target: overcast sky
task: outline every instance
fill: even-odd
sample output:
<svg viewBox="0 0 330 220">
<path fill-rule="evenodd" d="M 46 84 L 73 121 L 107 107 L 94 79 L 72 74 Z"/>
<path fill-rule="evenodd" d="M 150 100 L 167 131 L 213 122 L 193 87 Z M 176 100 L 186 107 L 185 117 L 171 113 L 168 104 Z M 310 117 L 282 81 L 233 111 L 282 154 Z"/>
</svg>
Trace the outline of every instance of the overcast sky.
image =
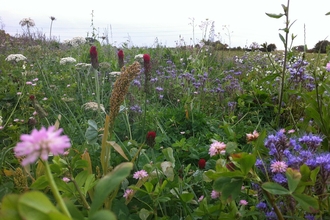
<svg viewBox="0 0 330 220">
<path fill-rule="evenodd" d="M 88 1 L 76 0 L 59 0 L 49 1 L 31 0 L 18 2 L 13 0 L 9 1 L 2 0 L 0 11 L 1 25 L 6 32 L 12 35 L 24 32 L 19 24 L 20 20 L 29 17 L 35 21 L 35 27 L 31 30 L 42 32 L 49 38 L 50 32 L 50 15 L 56 18 L 53 24 L 52 35 L 62 41 L 76 37 L 86 37 L 92 33 L 91 21 L 92 17 L 91 13 L 94 11 L 93 25 L 97 29 L 96 33 L 100 36 L 108 35 L 110 43 L 120 47 L 123 42 L 128 42 L 130 46 L 153 46 L 157 37 L 159 44 L 169 47 L 175 46 L 180 40 L 188 44 L 196 43 L 204 37 L 209 38 L 210 24 L 208 27 L 206 36 L 204 33 L 206 29 L 199 26 L 208 19 L 210 22 L 214 21 L 215 39 L 227 44 L 232 47 L 249 47 L 253 42 L 262 43 L 275 43 L 279 49 L 284 48 L 277 34 L 284 33 L 278 29 L 284 28 L 285 17 L 274 19 L 266 16 L 265 12 L 278 14 L 283 12 L 281 5 L 288 1 L 280 0 L 206 0 L 202 1 L 190 0 L 168 0 L 164 1 L 150 0 L 116 0 L 92 0 Z M 309 49 L 313 47 L 318 41 L 326 39 L 330 41 L 330 16 L 324 16 L 330 9 L 330 0 L 290 0 L 290 21 L 296 20 L 292 27 L 291 32 L 297 36 L 292 45 L 303 45 L 305 40 Z"/>
</svg>

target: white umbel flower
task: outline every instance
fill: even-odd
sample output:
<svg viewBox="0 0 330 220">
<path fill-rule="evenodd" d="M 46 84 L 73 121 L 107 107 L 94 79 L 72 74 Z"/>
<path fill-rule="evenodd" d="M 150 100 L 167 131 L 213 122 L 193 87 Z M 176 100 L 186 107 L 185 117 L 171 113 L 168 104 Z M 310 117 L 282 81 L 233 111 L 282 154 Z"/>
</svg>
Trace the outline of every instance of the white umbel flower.
<svg viewBox="0 0 330 220">
<path fill-rule="evenodd" d="M 24 61 L 28 59 L 23 55 L 21 54 L 11 54 L 4 60 L 7 61 L 16 61 L 14 62 Z"/>
<path fill-rule="evenodd" d="M 71 57 L 64 57 L 66 58 L 62 58 L 60 61 L 60 65 L 64 65 L 69 64 L 76 63 L 76 59 L 75 59 Z"/>
</svg>

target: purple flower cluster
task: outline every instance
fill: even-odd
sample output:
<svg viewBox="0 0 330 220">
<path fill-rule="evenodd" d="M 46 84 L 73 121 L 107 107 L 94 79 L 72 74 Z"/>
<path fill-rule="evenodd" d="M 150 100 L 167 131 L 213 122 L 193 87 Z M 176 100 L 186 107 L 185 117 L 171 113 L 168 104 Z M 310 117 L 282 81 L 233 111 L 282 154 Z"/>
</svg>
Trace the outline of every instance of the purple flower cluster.
<svg viewBox="0 0 330 220">
<path fill-rule="evenodd" d="M 315 81 L 313 77 L 307 72 L 306 67 L 310 64 L 306 61 L 301 59 L 298 59 L 297 61 L 288 66 L 288 70 L 290 73 L 290 80 L 292 83 L 292 87 L 293 89 L 297 88 L 301 83 L 308 91 L 312 91 L 315 87 Z"/>
<path fill-rule="evenodd" d="M 281 129 L 274 134 L 268 135 L 264 143 L 265 147 L 269 150 L 269 159 L 264 159 L 258 158 L 255 164 L 256 168 L 263 174 L 268 173 L 268 177 L 273 181 L 287 188 L 287 179 L 285 173 L 288 167 L 297 170 L 299 170 L 302 165 L 307 165 L 312 171 L 319 166 L 320 169 L 317 175 L 317 183 L 315 184 L 323 187 L 314 187 L 313 189 L 317 195 L 322 195 L 326 189 L 327 183 L 330 178 L 330 152 L 326 152 L 320 153 L 320 149 L 323 139 L 320 135 L 309 134 L 305 134 L 298 137 L 287 137 L 294 132 L 287 132 L 283 129 Z M 259 210 L 264 212 L 267 219 L 276 219 L 273 210 L 270 210 L 265 202 L 262 201 L 256 206 Z M 312 219 L 315 217 L 311 215 L 307 219 Z M 285 207 L 279 207 L 284 210 L 285 210 Z"/>
</svg>

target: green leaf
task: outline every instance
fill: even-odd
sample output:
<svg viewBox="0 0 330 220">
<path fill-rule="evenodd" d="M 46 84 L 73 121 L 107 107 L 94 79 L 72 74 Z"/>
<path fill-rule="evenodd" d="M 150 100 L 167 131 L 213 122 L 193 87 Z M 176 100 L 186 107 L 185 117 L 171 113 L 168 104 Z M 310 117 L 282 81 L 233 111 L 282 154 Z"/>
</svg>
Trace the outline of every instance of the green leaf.
<svg viewBox="0 0 330 220">
<path fill-rule="evenodd" d="M 86 181 L 88 176 L 89 175 L 87 170 L 83 170 L 85 171 L 82 171 L 74 178 L 76 182 L 79 187 L 82 187 Z"/>
<path fill-rule="evenodd" d="M 288 185 L 290 193 L 293 193 L 296 189 L 300 181 L 302 176 L 301 173 L 297 170 L 293 170 L 292 168 L 288 168 L 285 173 L 288 181 Z"/>
<path fill-rule="evenodd" d="M 163 196 L 161 197 L 159 197 L 158 200 L 159 202 L 163 202 L 163 203 L 171 201 L 171 198 Z"/>
<path fill-rule="evenodd" d="M 89 144 L 93 144 L 97 143 L 98 137 L 98 128 L 96 122 L 93 120 L 88 120 L 88 124 L 89 126 L 86 131 L 85 133 L 85 137 L 87 141 Z"/>
<path fill-rule="evenodd" d="M 69 218 L 59 212 L 56 208 L 50 201 L 46 195 L 38 191 L 32 191 L 24 194 L 19 198 L 18 205 L 18 209 L 21 216 L 23 218 L 27 220 L 33 220 L 37 219 L 39 220 L 43 220 L 56 219 L 54 218 L 50 218 L 50 215 L 54 216 L 58 219 L 62 219 L 65 220 L 69 219 Z"/>
<path fill-rule="evenodd" d="M 147 183 L 144 183 L 144 187 L 145 187 L 147 192 L 150 194 L 153 190 L 153 184 L 149 182 L 145 182 Z"/>
<path fill-rule="evenodd" d="M 232 178 L 230 182 L 230 183 L 224 185 L 224 186 L 222 190 L 221 199 L 226 200 L 229 198 L 230 199 L 235 200 L 238 195 L 240 194 L 242 187 L 243 183 L 243 179 L 237 178 Z"/>
<path fill-rule="evenodd" d="M 0 215 L 0 219 L 20 220 L 21 220 L 21 218 L 19 214 L 18 208 L 17 204 L 18 206 L 19 195 L 15 194 L 7 194 L 3 199 L 1 204 Z"/>
<path fill-rule="evenodd" d="M 288 195 L 290 194 L 289 190 L 288 190 L 280 185 L 276 183 L 270 182 L 265 182 L 267 183 L 263 183 L 262 186 L 263 189 L 271 193 L 271 194 L 278 195 Z"/>
<path fill-rule="evenodd" d="M 48 180 L 47 179 L 45 175 L 41 176 L 38 178 L 37 179 L 31 186 L 32 189 L 38 190 L 42 190 L 49 186 Z"/>
<path fill-rule="evenodd" d="M 246 176 L 254 165 L 256 161 L 256 156 L 252 154 L 245 153 L 241 153 L 239 156 L 239 158 L 232 158 L 236 161 L 237 161 L 240 166 L 240 168 L 243 174 L 244 175 Z"/>
<path fill-rule="evenodd" d="M 94 198 L 93 202 L 91 206 L 90 213 L 91 215 L 95 213 L 102 205 L 104 201 L 112 191 L 116 189 L 119 185 L 130 173 L 133 167 L 133 163 L 129 162 L 124 162 L 115 167 L 113 171 L 109 173 L 101 179 L 99 181 L 95 187 L 95 191 Z"/>
<path fill-rule="evenodd" d="M 141 220 L 147 220 L 150 214 L 150 211 L 146 210 L 148 209 L 142 208 L 139 212 L 139 216 Z"/>
<path fill-rule="evenodd" d="M 286 43 L 285 39 L 281 33 L 279 33 L 279 36 L 284 45 L 286 45 L 286 44 L 285 41 Z"/>
<path fill-rule="evenodd" d="M 329 12 L 324 15 L 330 15 L 330 12 Z"/>
<path fill-rule="evenodd" d="M 85 168 L 89 167 L 87 166 L 89 165 L 87 160 L 80 159 L 76 161 L 75 162 L 73 168 L 74 169 Z"/>
<path fill-rule="evenodd" d="M 106 210 L 101 210 L 97 212 L 90 217 L 89 216 L 89 220 L 106 220 L 104 219 L 109 220 L 117 220 L 116 216 L 113 213 L 113 212 Z"/>
<path fill-rule="evenodd" d="M 292 195 L 302 208 L 307 212 L 314 213 L 318 212 L 319 208 L 319 204 L 317 199 L 307 195 L 303 194 L 292 194 Z"/>
<path fill-rule="evenodd" d="M 172 162 L 172 166 L 174 169 L 175 165 L 175 159 L 173 155 L 173 149 L 171 148 L 166 148 L 162 150 L 162 152 L 164 155 L 166 160 Z"/>
<path fill-rule="evenodd" d="M 321 167 L 316 167 L 315 169 L 311 171 L 311 175 L 310 176 L 313 183 L 314 185 L 316 182 L 318 172 L 319 174 L 320 168 Z"/>
<path fill-rule="evenodd" d="M 280 13 L 281 14 L 275 14 L 265 13 L 266 15 L 272 18 L 276 18 L 277 19 L 281 18 L 284 14 Z"/>
<path fill-rule="evenodd" d="M 194 199 L 194 194 L 190 193 L 184 193 L 180 195 L 180 196 L 182 200 L 183 201 L 187 203 L 188 202 L 192 201 L 193 197 Z"/>
<path fill-rule="evenodd" d="M 304 163 L 301 167 L 300 165 L 300 172 L 302 176 L 301 179 L 301 181 L 306 182 L 310 180 L 310 176 L 311 172 L 309 167 L 305 164 Z"/>
<path fill-rule="evenodd" d="M 70 213 L 72 218 L 77 220 L 81 220 L 85 218 L 84 217 L 82 213 L 75 205 L 70 199 L 64 198 L 64 200 L 65 204 L 68 209 L 69 213 Z"/>
<path fill-rule="evenodd" d="M 96 183 L 95 178 L 95 174 L 89 174 L 85 182 L 84 189 L 84 193 L 86 196 L 87 191 L 91 189 Z"/>
<path fill-rule="evenodd" d="M 236 142 L 230 142 L 226 143 L 226 152 L 227 154 L 231 154 L 235 152 L 237 150 L 237 146 L 238 146 Z"/>
</svg>

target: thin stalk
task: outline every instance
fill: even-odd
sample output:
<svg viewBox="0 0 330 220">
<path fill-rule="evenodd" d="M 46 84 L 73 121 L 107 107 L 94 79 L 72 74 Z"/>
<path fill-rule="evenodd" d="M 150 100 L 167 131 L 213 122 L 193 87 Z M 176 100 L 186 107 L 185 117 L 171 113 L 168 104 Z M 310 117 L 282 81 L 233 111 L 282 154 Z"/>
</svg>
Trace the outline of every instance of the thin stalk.
<svg viewBox="0 0 330 220">
<path fill-rule="evenodd" d="M 284 220 L 283 216 L 281 212 L 275 203 L 275 199 L 274 198 L 270 193 L 265 190 L 262 191 L 264 192 L 266 196 L 269 200 L 272 206 L 273 207 L 278 219 L 280 220 Z"/>
<path fill-rule="evenodd" d="M 106 119 L 104 125 L 104 130 L 102 138 L 101 149 L 101 153 L 100 157 L 103 174 L 104 177 L 107 173 L 108 167 L 108 162 L 110 158 L 110 145 L 106 144 L 109 132 L 109 129 L 110 119 L 109 115 L 106 115 Z"/>
<path fill-rule="evenodd" d="M 278 108 L 278 112 L 276 124 L 279 126 L 281 113 L 284 89 L 285 78 L 287 65 L 287 61 L 288 45 L 289 26 L 289 6 L 290 0 L 288 0 L 287 3 L 287 9 L 285 13 L 286 19 L 285 35 L 284 50 L 284 60 L 282 72 L 280 90 Z"/>
<path fill-rule="evenodd" d="M 96 92 L 96 96 L 98 107 L 98 113 L 99 117 L 101 115 L 100 100 L 100 87 L 99 82 L 98 71 L 93 68 L 93 70 L 95 77 L 95 82 Z"/>
<path fill-rule="evenodd" d="M 65 215 L 71 219 L 71 216 L 60 194 L 56 184 L 51 173 L 50 167 L 48 161 L 44 161 L 45 169 L 45 174 L 48 180 L 49 184 L 49 185 L 54 196 L 60 208 Z"/>
</svg>

